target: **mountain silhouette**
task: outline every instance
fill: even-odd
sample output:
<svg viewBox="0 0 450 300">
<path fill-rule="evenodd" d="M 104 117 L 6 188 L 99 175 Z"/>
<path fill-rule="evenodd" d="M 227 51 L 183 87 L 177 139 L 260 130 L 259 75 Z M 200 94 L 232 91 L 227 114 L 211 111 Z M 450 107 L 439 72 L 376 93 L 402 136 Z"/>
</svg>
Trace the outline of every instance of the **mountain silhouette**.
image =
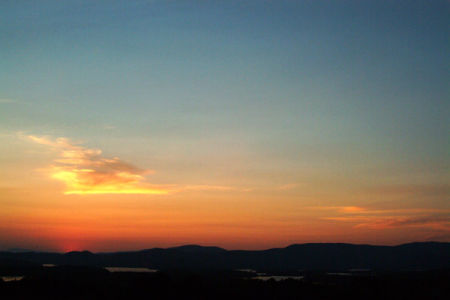
<svg viewBox="0 0 450 300">
<path fill-rule="evenodd" d="M 283 248 L 276 248 L 265 250 L 227 250 L 217 247 L 206 247 L 195 245 L 188 245 L 164 249 L 156 248 L 138 251 L 103 253 L 93 253 L 88 251 L 61 253 L 32 252 L 18 253 L 4 251 L 0 253 L 0 262 L 11 261 L 24 263 L 87 266 L 145 267 L 162 270 L 166 269 L 230 269 L 281 270 L 338 270 L 361 269 L 402 271 L 445 269 L 450 268 L 450 243 L 432 242 L 412 243 L 395 246 L 384 246 L 360 245 L 337 243 L 322 243 L 296 244 Z"/>
</svg>

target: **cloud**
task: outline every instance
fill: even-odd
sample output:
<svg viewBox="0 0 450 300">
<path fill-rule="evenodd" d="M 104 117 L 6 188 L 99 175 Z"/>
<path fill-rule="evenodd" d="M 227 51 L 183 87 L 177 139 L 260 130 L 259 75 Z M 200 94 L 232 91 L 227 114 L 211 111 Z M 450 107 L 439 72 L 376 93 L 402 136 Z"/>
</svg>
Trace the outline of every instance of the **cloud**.
<svg viewBox="0 0 450 300">
<path fill-rule="evenodd" d="M 41 137 L 30 135 L 26 138 L 36 143 L 47 146 L 58 153 L 58 158 L 54 160 L 55 164 L 46 169 L 52 178 L 64 182 L 66 186 L 65 194 L 152 194 L 157 195 L 168 194 L 172 190 L 166 186 L 157 186 L 146 183 L 144 175 L 148 174 L 153 172 L 148 170 L 144 170 L 122 161 L 118 157 L 108 158 L 102 157 L 102 151 L 98 149 L 90 149 L 76 144 L 66 138 L 60 138 L 52 139 L 46 136 Z"/>
<path fill-rule="evenodd" d="M 450 232 L 450 215 L 440 214 L 436 214 L 434 215 L 415 216 L 409 217 L 401 216 L 381 218 L 374 218 L 367 221 L 359 224 L 354 227 L 356 228 L 360 228 L 362 227 L 374 229 L 382 229 L 402 227 L 425 227 Z"/>
<path fill-rule="evenodd" d="M 241 191 L 230 186 L 214 185 L 169 185 L 159 186 L 150 184 L 145 181 L 145 176 L 154 172 L 150 170 L 144 170 L 121 160 L 117 157 L 109 158 L 103 157 L 101 150 L 87 148 L 66 138 L 58 138 L 54 139 L 47 136 L 41 136 L 25 135 L 19 132 L 19 135 L 38 144 L 46 146 L 59 154 L 52 165 L 42 170 L 48 173 L 51 178 L 64 182 L 66 186 L 65 194 L 147 194 L 162 195 L 171 193 L 191 191 L 214 191 L 218 192 L 235 191 Z"/>
<path fill-rule="evenodd" d="M 388 209 L 368 207 L 350 206 L 316 206 L 312 207 L 306 207 L 310 209 L 317 210 L 328 211 L 336 213 L 352 215 L 397 215 L 401 214 L 404 215 L 430 213 L 450 212 L 450 210 L 433 208 L 404 208 Z"/>
<path fill-rule="evenodd" d="M 432 229 L 446 232 L 450 232 L 450 211 L 445 209 L 410 208 L 402 209 L 372 209 L 360 207 L 348 206 L 330 206 L 326 207 L 318 207 L 314 208 L 333 212 L 334 216 L 323 217 L 320 219 L 341 222 L 356 223 L 355 228 L 386 229 L 404 227 L 419 227 Z"/>
<path fill-rule="evenodd" d="M 355 206 L 318 206 L 314 207 L 307 207 L 314 210 L 333 211 L 335 211 L 339 213 L 364 213 L 368 210 L 366 208 Z"/>
</svg>

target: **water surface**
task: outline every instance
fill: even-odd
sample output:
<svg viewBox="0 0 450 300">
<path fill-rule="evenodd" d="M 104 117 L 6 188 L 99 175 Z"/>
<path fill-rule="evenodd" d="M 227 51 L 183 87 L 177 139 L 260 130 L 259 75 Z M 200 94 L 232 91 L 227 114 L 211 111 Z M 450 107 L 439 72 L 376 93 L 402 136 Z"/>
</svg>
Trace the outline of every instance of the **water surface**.
<svg viewBox="0 0 450 300">
<path fill-rule="evenodd" d="M 1 278 L 4 282 L 19 281 L 23 279 L 25 277 L 23 276 L 2 276 Z"/>
<path fill-rule="evenodd" d="M 106 267 L 104 268 L 110 272 L 125 272 L 144 273 L 154 273 L 158 271 L 159 270 L 146 268 L 130 267 Z"/>
<path fill-rule="evenodd" d="M 255 276 L 257 277 L 253 277 L 250 279 L 258 280 L 267 281 L 271 279 L 275 280 L 276 281 L 289 280 L 287 279 L 297 280 L 301 280 L 305 277 L 303 276 Z"/>
</svg>

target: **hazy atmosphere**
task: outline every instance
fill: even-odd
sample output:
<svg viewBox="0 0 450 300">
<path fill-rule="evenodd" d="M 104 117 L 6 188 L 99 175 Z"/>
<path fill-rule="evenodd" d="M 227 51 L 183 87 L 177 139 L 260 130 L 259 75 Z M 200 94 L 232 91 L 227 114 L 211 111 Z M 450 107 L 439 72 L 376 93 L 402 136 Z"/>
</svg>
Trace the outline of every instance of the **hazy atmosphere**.
<svg viewBox="0 0 450 300">
<path fill-rule="evenodd" d="M 195 244 L 219 246 L 228 249 L 265 249 L 298 243 L 335 242 L 393 245 L 417 241 L 450 241 L 449 76 L 449 1 L 432 1 L 263 1 L 169 1 L 155 0 L 105 1 L 0 1 L 0 250 L 16 248 L 63 252 L 75 250 L 114 251 Z"/>
</svg>

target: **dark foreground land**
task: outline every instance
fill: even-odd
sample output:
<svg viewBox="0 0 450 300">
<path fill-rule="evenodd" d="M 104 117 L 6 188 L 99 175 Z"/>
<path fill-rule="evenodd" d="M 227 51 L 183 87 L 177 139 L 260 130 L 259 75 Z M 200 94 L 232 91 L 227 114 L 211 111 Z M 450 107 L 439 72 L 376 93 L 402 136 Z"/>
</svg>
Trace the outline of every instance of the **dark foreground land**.
<svg viewBox="0 0 450 300">
<path fill-rule="evenodd" d="M 320 272 L 306 274 L 303 280 L 288 279 L 279 281 L 272 280 L 264 281 L 247 278 L 243 272 L 221 271 L 192 271 L 182 270 L 163 271 L 156 273 L 110 273 L 104 269 L 89 267 L 72 267 L 66 266 L 35 270 L 19 281 L 5 282 L 0 282 L 0 299 L 7 299 L 450 299 L 449 283 L 450 279 L 450 270 L 419 272 L 406 272 L 387 273 L 365 276 L 348 276 L 330 275 Z"/>
<path fill-rule="evenodd" d="M 311 244 L 295 245 L 284 248 L 259 251 L 229 251 L 214 247 L 187 246 L 165 249 L 154 249 L 132 252 L 107 253 L 73 252 L 64 254 L 58 253 L 28 252 L 22 253 L 0 252 L 0 299 L 259 299 L 441 299 L 450 299 L 450 243 L 414 243 L 394 247 L 340 244 Z M 137 268 L 130 272 L 109 272 L 105 267 L 147 268 L 159 270 L 155 272 L 140 273 Z M 15 281 L 10 278 L 21 279 Z"/>
</svg>

